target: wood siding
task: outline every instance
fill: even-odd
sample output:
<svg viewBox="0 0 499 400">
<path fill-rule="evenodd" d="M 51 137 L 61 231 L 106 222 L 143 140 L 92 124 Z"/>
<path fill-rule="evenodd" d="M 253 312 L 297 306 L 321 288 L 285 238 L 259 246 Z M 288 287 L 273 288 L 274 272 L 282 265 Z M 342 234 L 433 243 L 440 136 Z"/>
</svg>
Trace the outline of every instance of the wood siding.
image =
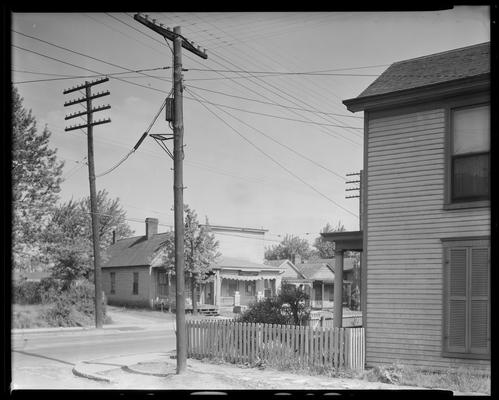
<svg viewBox="0 0 499 400">
<path fill-rule="evenodd" d="M 446 108 L 438 108 L 375 118 L 371 114 L 367 123 L 367 256 L 366 365 L 377 365 L 398 362 L 422 367 L 435 368 L 472 365 L 488 368 L 491 362 L 483 360 L 447 358 L 442 356 L 442 333 L 444 317 L 444 287 L 442 238 L 485 236 L 490 235 L 490 208 L 444 210 L 446 165 Z"/>
<path fill-rule="evenodd" d="M 128 305 L 146 307 L 151 307 L 151 302 L 153 293 L 151 291 L 151 277 L 149 273 L 149 267 L 146 266 L 142 267 L 122 267 L 102 268 L 103 289 L 107 298 L 108 304 L 115 305 Z M 134 271 L 139 273 L 138 292 L 137 296 L 133 294 L 133 275 Z M 115 272 L 115 294 L 110 293 L 111 286 L 110 273 Z"/>
</svg>

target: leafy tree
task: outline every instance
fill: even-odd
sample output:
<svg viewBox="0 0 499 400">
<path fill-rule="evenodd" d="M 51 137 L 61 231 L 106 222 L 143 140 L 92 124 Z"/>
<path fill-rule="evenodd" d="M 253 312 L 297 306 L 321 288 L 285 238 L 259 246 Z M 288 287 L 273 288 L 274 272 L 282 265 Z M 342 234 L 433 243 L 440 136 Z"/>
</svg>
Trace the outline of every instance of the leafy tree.
<svg viewBox="0 0 499 400">
<path fill-rule="evenodd" d="M 307 240 L 302 239 L 297 236 L 287 234 L 282 241 L 278 244 L 266 249 L 265 254 L 265 259 L 269 260 L 284 259 L 292 259 L 294 254 L 298 254 L 304 259 L 308 259 L 313 252 Z"/>
<path fill-rule="evenodd" d="M 332 242 L 324 240 L 322 236 L 320 236 L 315 239 L 313 246 L 317 249 L 317 254 L 319 258 L 334 258 L 335 244 Z M 321 233 L 340 232 L 345 231 L 344 225 L 340 221 L 335 227 L 327 223 L 325 227 L 321 231 Z"/>
<path fill-rule="evenodd" d="M 58 206 L 52 216 L 50 227 L 46 232 L 46 241 L 49 245 L 49 251 L 53 261 L 52 275 L 64 282 L 64 288 L 68 288 L 73 282 L 80 278 L 93 279 L 93 253 L 91 219 L 89 197 L 76 201 L 72 199 Z M 99 213 L 99 242 L 102 250 L 106 249 L 112 242 L 112 230 L 116 231 L 117 236 L 129 237 L 133 232 L 126 222 L 126 213 L 122 208 L 119 202 L 119 198 L 110 199 L 107 190 L 100 190 L 97 195 L 97 201 Z M 101 260 L 105 260 L 105 252 Z"/>
<path fill-rule="evenodd" d="M 211 275 L 212 268 L 216 260 L 220 255 L 218 251 L 218 243 L 215 238 L 214 234 L 210 231 L 209 226 L 200 226 L 196 212 L 187 205 L 184 205 L 184 250 L 185 272 L 191 279 L 193 314 L 197 313 L 196 293 L 200 285 L 208 280 Z M 175 270 L 175 256 L 174 235 L 170 234 L 160 250 L 163 265 L 174 272 Z"/>
<path fill-rule="evenodd" d="M 12 182 L 13 216 L 12 226 L 13 232 L 13 249 L 14 269 L 29 269 L 33 261 L 40 261 L 42 248 L 41 237 L 47 225 L 52 210 L 58 199 L 62 178 L 63 162 L 59 162 L 56 157 L 56 150 L 49 148 L 49 139 L 51 134 L 46 127 L 39 134 L 36 124 L 36 120 L 32 113 L 24 108 L 22 98 L 15 87 L 13 87 L 12 120 Z"/>
<path fill-rule="evenodd" d="M 309 298 L 309 295 L 299 288 L 293 285 L 283 284 L 278 297 L 279 302 L 283 305 L 283 312 L 288 315 L 288 317 L 294 325 L 304 325 L 309 320 L 310 314 L 310 310 L 306 303 Z"/>
</svg>

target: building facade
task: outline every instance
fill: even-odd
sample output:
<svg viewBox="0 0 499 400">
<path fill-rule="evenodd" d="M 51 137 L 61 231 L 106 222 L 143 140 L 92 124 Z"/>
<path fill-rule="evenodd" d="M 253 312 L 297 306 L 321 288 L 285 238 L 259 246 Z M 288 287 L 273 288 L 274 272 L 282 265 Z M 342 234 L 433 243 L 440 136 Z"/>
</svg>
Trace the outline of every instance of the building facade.
<svg viewBox="0 0 499 400">
<path fill-rule="evenodd" d="M 366 362 L 369 366 L 396 362 L 429 368 L 460 366 L 490 368 L 490 156 L 490 43 L 485 43 L 392 64 L 378 79 L 356 98 L 343 101 L 350 111 L 364 111 L 364 162 L 365 186 L 363 240 L 364 305 L 366 336 Z"/>
</svg>

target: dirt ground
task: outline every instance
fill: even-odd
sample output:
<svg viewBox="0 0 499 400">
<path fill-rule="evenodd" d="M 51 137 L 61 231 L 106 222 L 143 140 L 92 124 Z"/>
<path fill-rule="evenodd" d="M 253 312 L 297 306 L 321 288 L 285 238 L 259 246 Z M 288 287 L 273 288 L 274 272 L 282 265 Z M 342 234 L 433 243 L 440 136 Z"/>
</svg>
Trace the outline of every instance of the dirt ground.
<svg viewBox="0 0 499 400">
<path fill-rule="evenodd" d="M 300 375 L 268 368 L 263 369 L 223 364 L 217 364 L 205 361 L 188 359 L 187 364 L 187 370 L 184 374 L 176 375 L 176 360 L 169 357 L 165 357 L 156 361 L 140 363 L 128 367 L 130 368 L 109 370 L 104 372 L 105 376 L 109 377 L 115 381 L 110 384 L 110 388 L 133 389 L 209 390 L 276 389 L 301 390 L 305 389 L 316 390 L 330 390 L 399 389 L 422 389 L 415 387 L 408 387 L 392 385 L 359 379 L 343 378 L 333 378 L 325 376 Z"/>
</svg>

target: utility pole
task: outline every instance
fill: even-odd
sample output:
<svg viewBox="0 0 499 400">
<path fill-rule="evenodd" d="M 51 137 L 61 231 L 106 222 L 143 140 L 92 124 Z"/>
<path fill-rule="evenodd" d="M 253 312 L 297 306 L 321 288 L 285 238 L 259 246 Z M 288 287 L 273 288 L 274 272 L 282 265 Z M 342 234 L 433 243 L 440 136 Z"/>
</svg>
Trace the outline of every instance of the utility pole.
<svg viewBox="0 0 499 400">
<path fill-rule="evenodd" d="M 90 194 L 91 215 L 94 259 L 95 306 L 95 320 L 96 328 L 102 328 L 103 322 L 102 302 L 103 304 L 101 273 L 101 265 L 99 235 L 99 224 L 96 193 L 94 160 L 93 141 L 93 126 L 111 122 L 110 118 L 93 122 L 93 113 L 108 109 L 112 106 L 109 105 L 92 108 L 92 100 L 98 98 L 109 95 L 109 91 L 97 93 L 92 95 L 91 91 L 91 87 L 108 81 L 110 78 L 103 78 L 92 82 L 85 81 L 82 85 L 63 91 L 63 95 L 84 89 L 85 91 L 85 97 L 66 102 L 63 106 L 69 106 L 81 103 L 86 103 L 86 110 L 82 112 L 76 112 L 65 117 L 66 120 L 86 115 L 86 124 L 72 126 L 65 128 L 65 132 L 78 129 L 87 128 L 87 142 Z"/>
<path fill-rule="evenodd" d="M 184 156 L 183 143 L 184 128 L 183 123 L 183 94 L 182 71 L 182 47 L 207 60 L 206 50 L 196 46 L 181 35 L 181 26 L 174 27 L 173 33 L 167 26 L 166 30 L 162 24 L 156 24 L 156 20 L 149 20 L 148 15 L 135 14 L 134 19 L 161 35 L 164 39 L 173 41 L 173 63 L 174 71 L 173 82 L 174 86 L 173 119 L 173 143 L 174 179 L 174 218 L 176 293 L 176 332 L 177 374 L 184 373 L 186 369 L 187 351 L 187 341 L 185 318 L 185 294 L 184 251 L 183 184 L 183 160 Z"/>
</svg>

